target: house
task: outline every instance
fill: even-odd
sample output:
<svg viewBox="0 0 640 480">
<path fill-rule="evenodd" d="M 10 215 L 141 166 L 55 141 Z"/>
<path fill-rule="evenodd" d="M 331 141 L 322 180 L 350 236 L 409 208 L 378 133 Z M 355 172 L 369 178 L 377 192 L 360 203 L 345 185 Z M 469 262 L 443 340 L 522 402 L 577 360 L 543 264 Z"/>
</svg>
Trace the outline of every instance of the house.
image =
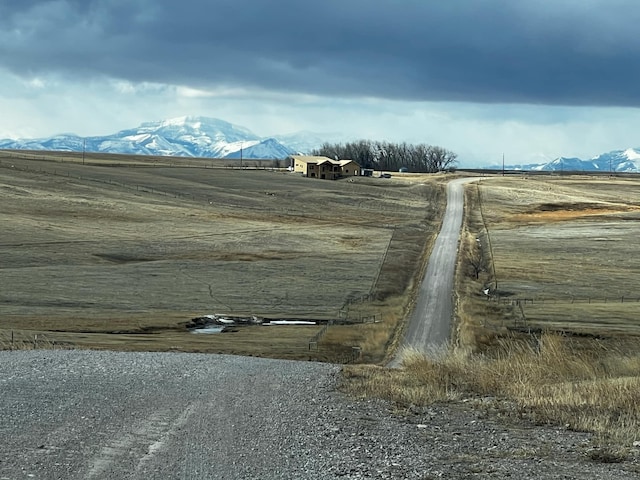
<svg viewBox="0 0 640 480">
<path fill-rule="evenodd" d="M 327 157 L 321 156 L 309 156 L 295 155 L 290 157 L 292 163 L 293 171 L 300 173 L 304 176 L 314 178 L 335 180 L 335 179 L 346 176 L 355 176 L 360 175 L 360 166 L 352 160 L 333 160 Z"/>
<path fill-rule="evenodd" d="M 340 167 L 340 171 L 342 176 L 353 176 L 360 175 L 360 167 L 357 163 L 352 160 L 339 160 Z"/>
</svg>

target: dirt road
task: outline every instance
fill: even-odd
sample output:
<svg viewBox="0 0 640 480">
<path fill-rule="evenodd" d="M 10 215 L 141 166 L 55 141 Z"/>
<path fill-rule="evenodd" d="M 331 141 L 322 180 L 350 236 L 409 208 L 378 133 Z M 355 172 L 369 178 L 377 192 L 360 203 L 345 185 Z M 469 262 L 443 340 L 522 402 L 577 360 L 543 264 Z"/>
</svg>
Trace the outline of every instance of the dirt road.
<svg viewBox="0 0 640 480">
<path fill-rule="evenodd" d="M 0 449 L 0 478 L 90 479 L 247 478 L 305 478 L 304 466 L 313 462 L 315 468 L 323 462 L 311 458 L 323 455 L 318 444 L 334 425 L 323 425 L 323 411 L 330 413 L 332 408 L 327 389 L 339 367 L 323 364 L 216 355 L 71 351 L 2 351 L 0 355 L 0 434 L 3 439 Z"/>
<path fill-rule="evenodd" d="M 425 276 L 422 282 L 415 307 L 408 324 L 402 347 L 414 349 L 420 351 L 433 351 L 445 347 L 450 339 L 451 323 L 453 312 L 453 281 L 457 256 L 458 243 L 464 208 L 464 184 L 477 179 L 471 178 L 463 178 L 449 182 L 447 190 L 447 205 L 441 229 L 434 245 Z"/>
<path fill-rule="evenodd" d="M 634 464 L 612 465 L 585 461 L 588 434 L 543 427 L 505 425 L 487 418 L 486 409 L 439 405 L 403 413 L 395 406 L 379 401 L 355 401 L 336 391 L 338 365 L 232 356 L 175 353 L 84 351 L 49 351 L 0 351 L 0 479 L 63 479 L 67 480 L 176 479 L 332 479 L 519 478 L 523 479 L 592 478 L 608 479 L 635 478 Z"/>
</svg>

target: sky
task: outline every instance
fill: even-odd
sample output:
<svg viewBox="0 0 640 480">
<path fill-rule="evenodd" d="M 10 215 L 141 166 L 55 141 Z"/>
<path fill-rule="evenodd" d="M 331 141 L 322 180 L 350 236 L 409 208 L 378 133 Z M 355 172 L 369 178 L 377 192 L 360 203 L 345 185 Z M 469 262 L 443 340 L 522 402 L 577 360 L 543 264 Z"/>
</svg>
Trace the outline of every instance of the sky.
<svg viewBox="0 0 640 480">
<path fill-rule="evenodd" d="M 5 0 L 0 3 L 0 138 L 34 138 L 66 133 L 88 136 L 111 134 L 146 122 L 188 115 L 219 118 L 267 136 L 305 130 L 333 138 L 384 140 L 439 145 L 457 153 L 461 166 L 501 164 L 503 154 L 508 164 L 544 162 L 560 156 L 589 158 L 608 151 L 640 146 L 640 2 L 633 0 L 330 0 L 311 2 L 300 0 Z"/>
</svg>

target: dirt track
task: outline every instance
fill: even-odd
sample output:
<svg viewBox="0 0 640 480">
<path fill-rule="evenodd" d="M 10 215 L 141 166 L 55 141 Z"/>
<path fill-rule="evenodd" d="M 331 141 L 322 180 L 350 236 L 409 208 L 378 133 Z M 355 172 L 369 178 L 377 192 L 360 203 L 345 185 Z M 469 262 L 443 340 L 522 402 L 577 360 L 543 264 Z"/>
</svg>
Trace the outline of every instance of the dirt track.
<svg viewBox="0 0 640 480">
<path fill-rule="evenodd" d="M 408 323 L 402 347 L 418 351 L 425 352 L 446 348 L 451 336 L 453 318 L 454 276 L 457 258 L 458 243 L 464 208 L 464 199 L 463 194 L 464 184 L 474 179 L 459 179 L 448 183 L 447 207 L 441 228 L 429 259 L 426 272 L 421 284 L 417 301 Z"/>
</svg>

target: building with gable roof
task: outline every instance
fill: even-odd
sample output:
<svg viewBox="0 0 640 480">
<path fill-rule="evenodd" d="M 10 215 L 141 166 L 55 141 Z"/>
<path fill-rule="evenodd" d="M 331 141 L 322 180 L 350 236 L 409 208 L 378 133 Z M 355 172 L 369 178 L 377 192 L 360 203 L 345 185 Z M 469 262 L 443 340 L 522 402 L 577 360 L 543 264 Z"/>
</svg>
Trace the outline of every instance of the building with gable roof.
<svg viewBox="0 0 640 480">
<path fill-rule="evenodd" d="M 354 160 L 333 160 L 327 157 L 321 156 L 311 156 L 295 155 L 290 157 L 292 164 L 292 170 L 307 177 L 314 178 L 335 180 L 341 177 L 350 176 L 355 176 L 360 175 L 360 167 Z"/>
</svg>

